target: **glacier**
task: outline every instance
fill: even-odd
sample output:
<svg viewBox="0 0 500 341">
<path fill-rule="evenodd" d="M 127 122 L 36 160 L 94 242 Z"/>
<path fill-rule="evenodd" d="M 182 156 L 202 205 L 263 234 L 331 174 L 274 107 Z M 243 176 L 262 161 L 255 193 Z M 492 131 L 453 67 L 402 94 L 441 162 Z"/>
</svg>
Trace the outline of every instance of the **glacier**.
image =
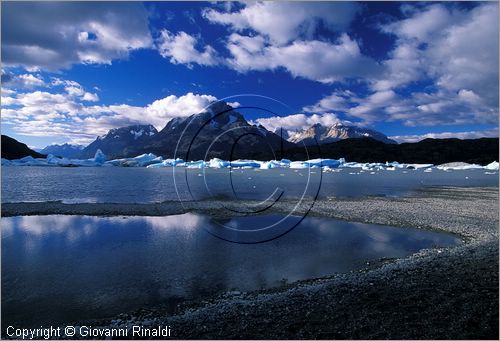
<svg viewBox="0 0 500 341">
<path fill-rule="evenodd" d="M 214 158 L 208 161 L 201 160 L 193 161 L 186 161 L 180 158 L 172 159 L 165 159 L 152 153 L 146 153 L 133 157 L 108 160 L 104 153 L 99 148 L 92 159 L 71 159 L 58 157 L 50 154 L 45 158 L 35 158 L 28 156 L 14 160 L 1 159 L 2 166 L 79 167 L 143 167 L 150 168 L 183 167 L 190 169 L 217 168 L 215 169 L 234 168 L 273 169 L 277 168 L 306 169 L 320 168 L 326 172 L 332 172 L 342 168 L 353 169 L 372 172 L 382 170 L 393 171 L 397 169 L 412 170 L 422 169 L 426 172 L 430 172 L 434 169 L 444 171 L 450 171 L 476 169 L 483 169 L 487 171 L 499 171 L 499 162 L 495 161 L 485 166 L 460 162 L 454 162 L 440 165 L 392 162 L 378 163 L 369 163 L 347 162 L 344 158 L 336 159 L 314 159 L 302 161 L 292 161 L 287 159 L 263 161 L 242 159 L 230 161 Z"/>
</svg>

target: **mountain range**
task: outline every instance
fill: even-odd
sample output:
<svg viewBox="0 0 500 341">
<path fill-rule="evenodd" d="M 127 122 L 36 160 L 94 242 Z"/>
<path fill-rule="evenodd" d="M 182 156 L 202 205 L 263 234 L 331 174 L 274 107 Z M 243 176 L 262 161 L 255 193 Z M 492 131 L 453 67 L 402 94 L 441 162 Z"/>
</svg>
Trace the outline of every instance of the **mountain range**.
<svg viewBox="0 0 500 341">
<path fill-rule="evenodd" d="M 436 164 L 455 161 L 487 163 L 498 159 L 498 138 L 494 139 L 461 140 L 455 139 L 428 139 L 415 143 L 406 143 L 398 144 L 383 134 L 374 130 L 338 123 L 328 127 L 318 124 L 305 129 L 294 131 L 279 130 L 272 132 L 263 127 L 248 123 L 242 115 L 224 102 L 215 102 L 204 112 L 186 117 L 180 117 L 170 120 L 160 132 L 153 125 L 134 125 L 110 130 L 107 134 L 98 137 L 86 147 L 65 144 L 48 146 L 40 152 L 70 158 L 91 159 L 99 149 L 110 159 L 135 156 L 145 153 L 152 153 L 167 158 L 177 157 L 187 160 L 194 160 L 218 158 L 226 160 L 243 159 L 267 160 L 286 158 L 293 160 L 304 160 L 318 157 L 327 158 L 338 158 L 343 157 L 350 161 L 365 162 L 376 162 L 395 161 L 414 163 L 419 162 Z M 28 155 L 43 157 L 43 155 L 31 150 L 25 145 L 2 134 L 2 157 L 9 159 L 19 158 Z M 308 150 L 305 154 L 305 145 Z"/>
<path fill-rule="evenodd" d="M 36 150 L 39 152 L 46 155 L 51 154 L 59 157 L 74 158 L 80 157 L 81 152 L 86 147 L 82 145 L 70 144 L 66 143 L 64 144 L 56 144 L 50 145 L 40 150 Z"/>
<path fill-rule="evenodd" d="M 112 129 L 105 135 L 99 136 L 79 153 L 79 158 L 89 158 L 93 157 L 98 149 L 100 149 L 110 158 L 117 158 L 129 156 L 132 156 L 138 146 L 148 143 L 154 135 L 158 134 L 157 129 L 151 125 L 134 125 L 130 126 Z"/>
<path fill-rule="evenodd" d="M 254 159 L 278 159 L 284 151 L 304 144 L 309 145 L 317 143 L 322 144 L 350 138 L 370 137 L 385 143 L 397 143 L 380 132 L 364 128 L 338 123 L 332 126 L 327 127 L 317 124 L 307 129 L 296 131 L 282 131 L 271 132 L 262 126 L 252 125 L 239 113 L 226 103 L 222 102 L 215 102 L 205 112 L 187 117 L 178 117 L 170 120 L 162 130 L 158 131 L 151 125 L 137 125 L 113 129 L 106 134 L 98 137 L 80 152 L 79 158 L 91 158 L 99 148 L 110 158 L 130 157 L 145 153 L 153 153 L 167 158 L 178 157 L 189 160 L 208 159 L 215 157 L 225 159 L 245 158 Z"/>
<path fill-rule="evenodd" d="M 377 131 L 352 125 L 347 125 L 339 122 L 329 126 L 325 126 L 318 123 L 308 128 L 295 131 L 284 131 L 284 136 L 289 142 L 296 143 L 300 145 L 324 144 L 350 138 L 372 138 L 381 142 L 391 144 L 396 144 L 397 142 L 388 138 L 387 136 Z"/>
<path fill-rule="evenodd" d="M 309 146 L 306 151 L 304 147 L 298 147 L 288 150 L 286 156 L 292 160 L 301 160 L 319 158 L 328 158 L 335 159 L 344 158 L 350 162 L 376 162 L 397 161 L 401 163 L 414 163 L 433 164 L 437 165 L 450 162 L 464 162 L 485 165 L 494 161 L 498 161 L 499 155 L 499 138 L 485 138 L 461 140 L 456 138 L 440 139 L 428 138 L 415 143 L 388 144 L 371 138 L 352 138 L 321 145 Z"/>
<path fill-rule="evenodd" d="M 183 118 L 175 118 L 168 122 L 166 126 L 146 143 L 137 146 L 132 154 L 150 152 L 170 158 L 175 156 L 188 160 L 210 159 L 216 157 L 222 159 L 235 159 L 239 158 L 260 159 L 278 158 L 282 156 L 273 154 L 273 152 L 288 148 L 293 148 L 294 144 L 284 140 L 277 135 L 261 126 L 250 125 L 241 114 L 225 103 L 219 102 L 210 106 L 208 110 L 202 113 Z"/>
</svg>

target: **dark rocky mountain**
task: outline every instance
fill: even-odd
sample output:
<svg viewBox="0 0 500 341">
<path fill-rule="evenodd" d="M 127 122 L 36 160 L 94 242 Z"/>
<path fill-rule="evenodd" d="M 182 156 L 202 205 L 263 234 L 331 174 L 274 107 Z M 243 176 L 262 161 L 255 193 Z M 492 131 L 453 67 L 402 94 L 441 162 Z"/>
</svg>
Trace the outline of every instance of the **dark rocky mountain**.
<svg viewBox="0 0 500 341">
<path fill-rule="evenodd" d="M 291 142 L 301 145 L 325 144 L 351 138 L 361 138 L 365 137 L 372 138 L 379 141 L 390 144 L 396 144 L 396 141 L 390 139 L 385 135 L 377 131 L 352 125 L 347 125 L 339 122 L 331 126 L 324 126 L 318 123 L 309 128 L 296 131 L 286 131 L 286 139 Z"/>
<path fill-rule="evenodd" d="M 387 144 L 371 138 L 352 138 L 318 146 L 309 146 L 307 150 L 310 158 L 330 158 L 337 159 L 343 157 L 348 161 L 359 162 L 376 162 L 397 161 L 403 163 L 424 163 L 441 164 L 451 162 L 464 162 L 485 165 L 491 162 L 499 160 L 499 138 L 486 138 L 463 140 L 454 138 L 448 139 L 426 139 L 415 143 Z M 296 147 L 286 151 L 285 157 L 294 160 L 303 160 L 308 158 L 304 147 Z"/>
<path fill-rule="evenodd" d="M 217 158 L 228 160 L 244 158 L 262 160 L 281 158 L 281 150 L 294 147 L 294 144 L 282 139 L 277 135 L 260 126 L 250 125 L 241 114 L 236 111 L 230 106 L 223 102 L 216 102 L 205 112 L 184 118 L 174 118 L 158 133 L 144 143 L 136 144 L 134 148 L 128 148 L 126 155 L 131 156 L 150 152 L 168 158 L 177 157 L 188 160 L 195 160 Z"/>
<path fill-rule="evenodd" d="M 110 130 L 107 134 L 97 137 L 95 141 L 91 143 L 78 154 L 79 158 L 93 158 L 98 148 L 109 158 L 117 158 L 125 156 L 135 156 L 133 151 L 138 147 L 149 143 L 152 137 L 158 133 L 155 127 L 151 125 L 133 125 L 131 126 L 123 127 Z"/>
<path fill-rule="evenodd" d="M 47 156 L 30 149 L 27 145 L 16 140 L 6 135 L 1 135 L 1 157 L 9 160 L 18 159 L 22 158 L 26 156 L 31 156 L 35 158 L 44 158 Z"/>
<path fill-rule="evenodd" d="M 65 143 L 66 144 L 60 144 L 62 145 L 56 144 L 50 145 L 40 150 L 41 153 L 46 154 L 51 154 L 59 157 L 74 158 L 78 157 L 82 151 L 85 147 L 86 146 L 81 145 L 77 145 Z"/>
<path fill-rule="evenodd" d="M 315 125 L 301 132 L 284 132 L 273 133 L 263 127 L 249 124 L 242 115 L 224 102 L 215 102 L 205 112 L 187 117 L 171 119 L 159 133 L 152 125 L 136 125 L 111 130 L 84 148 L 78 158 L 92 158 L 100 148 L 109 159 L 135 156 L 145 153 L 152 153 L 167 158 L 177 157 L 187 160 L 194 160 L 218 158 L 226 160 L 243 159 L 268 160 L 286 158 L 293 160 L 303 160 L 317 158 L 345 158 L 349 161 L 364 162 L 374 162 L 397 161 L 407 163 L 428 163 L 439 164 L 451 162 L 463 162 L 485 164 L 498 160 L 498 138 L 485 138 L 473 140 L 447 139 L 428 139 L 415 143 L 406 143 L 398 144 L 383 134 L 372 130 L 341 124 L 336 124 L 330 127 Z M 311 144 L 315 137 L 320 141 L 319 145 Z M 306 153 L 303 142 L 308 146 Z M 30 155 L 25 151 L 23 156 Z M 31 150 L 36 155 L 41 155 Z"/>
</svg>

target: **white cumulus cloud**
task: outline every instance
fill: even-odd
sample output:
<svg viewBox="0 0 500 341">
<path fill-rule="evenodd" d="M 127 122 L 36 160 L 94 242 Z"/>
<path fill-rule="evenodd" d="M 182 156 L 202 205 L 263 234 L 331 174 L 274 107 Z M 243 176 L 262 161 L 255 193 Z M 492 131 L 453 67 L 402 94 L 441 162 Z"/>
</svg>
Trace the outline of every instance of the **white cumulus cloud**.
<svg viewBox="0 0 500 341">
<path fill-rule="evenodd" d="M 396 35 L 396 47 L 390 54 L 390 58 L 384 62 L 387 72 L 384 77 L 375 81 L 373 87 L 376 91 L 391 89 L 407 85 L 411 82 L 424 78 L 430 78 L 442 90 L 447 90 L 455 93 L 463 89 L 471 90 L 477 95 L 492 105 L 498 105 L 498 5 L 491 3 L 483 3 L 470 10 L 459 10 L 452 7 L 448 8 L 441 4 L 434 4 L 421 9 L 412 9 L 410 17 L 381 27 L 384 32 Z"/>
<path fill-rule="evenodd" d="M 330 126 L 341 121 L 335 114 L 329 113 L 323 114 L 315 114 L 311 115 L 301 114 L 295 114 L 281 117 L 277 116 L 266 118 L 262 118 L 256 119 L 254 123 L 260 124 L 270 131 L 275 131 L 280 128 L 293 131 L 308 128 L 313 125 L 318 123 L 326 126 Z"/>
<path fill-rule="evenodd" d="M 47 86 L 42 76 L 40 75 L 28 73 L 29 74 L 17 74 L 19 75 L 12 74 L 2 69 L 2 73 L 1 77 L 2 81 L 2 85 L 7 88 L 22 89 L 31 89 L 37 87 L 42 87 Z"/>
<path fill-rule="evenodd" d="M 82 98 L 83 102 L 84 101 L 96 102 L 99 101 L 99 98 L 97 94 L 95 93 L 85 92 Z"/>
<path fill-rule="evenodd" d="M 162 129 L 171 118 L 178 117 L 184 117 L 199 113 L 212 102 L 218 99 L 211 95 L 187 93 L 181 96 L 170 95 L 162 99 L 157 100 L 146 106 L 133 106 L 125 104 L 103 105 L 88 103 L 99 101 L 98 95 L 87 92 L 77 82 L 59 79 L 53 81 L 54 86 L 61 86 L 64 91 L 60 93 L 54 93 L 46 91 L 37 91 L 2 95 L 2 125 L 9 125 L 17 133 L 21 135 L 52 137 L 59 140 L 63 139 L 70 142 L 85 144 L 94 140 L 96 136 L 105 134 L 109 129 L 136 124 L 152 124 L 158 129 Z M 238 106 L 238 103 L 230 103 L 234 106 Z"/>
<path fill-rule="evenodd" d="M 284 70 L 293 76 L 326 83 L 330 83 L 351 78 L 372 76 L 380 70 L 377 62 L 361 53 L 359 43 L 344 32 L 362 7 L 355 3 L 256 2 L 243 4 L 233 11 L 231 6 L 226 12 L 219 7 L 205 9 L 201 14 L 211 23 L 227 26 L 232 33 L 227 36 L 225 46 L 227 51 L 216 52 L 212 46 L 199 44 L 199 39 L 184 32 L 172 33 L 162 30 L 158 45 L 160 53 L 174 63 L 190 65 L 194 63 L 202 65 L 223 65 L 239 72 Z M 339 36 L 334 41 L 316 36 L 317 30 L 319 26 L 332 32 L 338 32 Z"/>
<path fill-rule="evenodd" d="M 370 58 L 363 55 L 357 42 L 353 40 L 346 34 L 342 34 L 336 42 L 328 42 L 316 40 L 304 41 L 297 41 L 285 46 L 280 46 L 267 44 L 264 38 L 259 36 L 250 37 L 233 34 L 229 37 L 227 48 L 232 56 L 226 60 L 230 67 L 240 72 L 256 70 L 262 71 L 283 68 L 295 77 L 300 77 L 325 83 L 330 83 L 348 78 L 366 77 L 376 73 L 378 69 L 378 64 Z"/>
<path fill-rule="evenodd" d="M 185 94 L 187 95 L 179 96 L 171 95 L 161 99 L 157 100 L 150 104 L 145 108 L 145 112 L 147 115 L 148 122 L 154 125 L 158 128 L 163 126 L 171 119 L 175 117 L 185 117 L 199 113 L 212 102 L 217 100 L 216 97 L 209 95 L 201 95 L 190 93 Z"/>
<path fill-rule="evenodd" d="M 357 101 L 356 96 L 353 92 L 348 90 L 340 91 L 336 90 L 329 95 L 325 97 L 320 100 L 315 104 L 303 107 L 303 110 L 307 112 L 314 112 L 318 113 L 331 112 L 345 112 Z"/>
<path fill-rule="evenodd" d="M 218 64 L 218 59 L 216 51 L 209 45 L 204 46 L 202 50 L 197 49 L 198 42 L 196 38 L 182 31 L 175 34 L 172 33 L 167 30 L 162 30 L 159 38 L 157 42 L 159 53 L 165 58 L 170 58 L 170 61 L 175 64 L 187 64 L 188 66 L 194 63 L 207 66 Z"/>
<path fill-rule="evenodd" d="M 319 23 L 323 24 L 328 28 L 335 31 L 343 31 L 348 27 L 356 14 L 360 10 L 360 6 L 356 3 L 342 2 L 338 3 L 326 2 L 322 3 L 292 2 L 281 2 L 265 1 L 263 2 L 256 2 L 246 3 L 243 9 L 232 12 L 222 12 L 215 9 L 207 9 L 203 12 L 203 16 L 211 22 L 228 26 L 234 30 L 240 32 L 250 29 L 260 34 L 270 38 L 270 40 L 277 44 L 284 44 L 298 38 L 309 38 L 314 32 Z"/>
<path fill-rule="evenodd" d="M 382 32 L 395 36 L 395 46 L 389 53 L 388 58 L 381 63 L 382 73 L 362 79 L 370 92 L 362 95 L 340 96 L 334 93 L 305 108 L 309 111 L 326 112 L 340 110 L 349 117 L 355 117 L 368 122 L 385 121 L 400 122 L 408 126 L 417 126 L 483 124 L 498 124 L 498 69 L 498 5 L 491 3 L 481 3 L 470 9 L 461 9 L 457 6 L 440 4 L 420 5 L 405 5 L 401 7 L 406 18 L 392 22 L 381 27 Z M 417 88 L 412 92 L 402 96 L 399 90 L 409 90 L 417 81 L 429 84 L 427 88 Z"/>
<path fill-rule="evenodd" d="M 109 64 L 115 59 L 126 58 L 131 50 L 152 47 L 152 40 L 148 26 L 147 12 L 142 4 L 136 3 L 95 2 L 91 3 L 79 2 L 7 2 L 2 4 L 1 22 L 2 34 L 2 62 L 7 66 L 20 66 L 30 70 L 36 69 L 54 71 L 80 63 Z"/>
</svg>

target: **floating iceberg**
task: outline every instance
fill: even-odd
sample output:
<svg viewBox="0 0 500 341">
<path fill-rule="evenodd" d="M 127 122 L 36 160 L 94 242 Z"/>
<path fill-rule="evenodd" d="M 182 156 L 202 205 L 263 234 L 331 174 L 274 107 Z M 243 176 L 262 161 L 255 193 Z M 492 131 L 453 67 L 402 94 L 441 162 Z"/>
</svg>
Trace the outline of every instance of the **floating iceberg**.
<svg viewBox="0 0 500 341">
<path fill-rule="evenodd" d="M 146 166 L 146 168 L 157 168 L 170 167 L 181 166 L 185 166 L 186 162 L 183 160 L 179 158 L 175 159 L 166 159 L 160 162 L 156 163 L 152 163 Z"/>
<path fill-rule="evenodd" d="M 437 169 L 448 171 L 446 170 L 461 170 L 478 169 L 482 169 L 485 167 L 475 164 L 471 164 L 463 162 L 453 162 L 449 163 L 443 164 L 436 166 Z"/>
<path fill-rule="evenodd" d="M 424 169 L 429 168 L 435 166 L 432 164 L 417 164 L 413 163 L 415 164 L 407 164 L 406 163 L 405 168 L 410 169 Z"/>
<path fill-rule="evenodd" d="M 98 148 L 93 159 L 94 162 L 101 165 L 106 161 L 106 157 L 103 152 L 99 149 Z"/>
<path fill-rule="evenodd" d="M 97 150 L 94 158 L 84 160 L 78 159 L 74 159 L 60 158 L 50 154 L 45 158 L 34 158 L 31 156 L 27 156 L 20 159 L 15 160 L 11 160 L 2 161 L 2 165 L 21 166 L 52 166 L 75 167 L 79 166 L 88 167 L 93 167 L 100 166 L 106 161 L 106 157 L 101 150 Z"/>
<path fill-rule="evenodd" d="M 50 164 L 60 166 L 64 166 L 68 167 L 73 165 L 72 160 L 65 158 L 60 158 L 55 156 L 51 154 L 49 154 L 46 159 L 47 163 Z M 82 160 L 74 160 L 73 161 L 79 162 Z"/>
<path fill-rule="evenodd" d="M 303 169 L 307 168 L 307 166 L 305 162 L 301 161 L 294 161 L 289 164 L 289 168 L 296 169 Z"/>
<path fill-rule="evenodd" d="M 253 160 L 236 160 L 230 162 L 230 166 L 233 168 L 260 168 L 261 166 L 261 162 Z"/>
<path fill-rule="evenodd" d="M 127 167 L 145 167 L 153 164 L 160 163 L 164 160 L 160 155 L 159 157 L 151 153 L 146 154 L 142 154 L 138 156 L 130 158 L 115 159 L 106 162 L 107 166 L 108 165 Z"/>
<path fill-rule="evenodd" d="M 206 162 L 202 160 L 200 160 L 196 161 L 186 162 L 185 165 L 186 168 L 194 168 L 199 169 L 206 168 L 207 163 Z"/>
<path fill-rule="evenodd" d="M 281 161 L 273 160 L 265 162 L 261 162 L 260 167 L 260 169 L 264 169 L 283 168 L 289 168 L 290 166 L 291 161 L 287 159 L 282 159 Z"/>
<path fill-rule="evenodd" d="M 484 169 L 489 170 L 494 170 L 498 171 L 499 169 L 499 162 L 495 161 L 491 163 L 484 167 Z"/>
<path fill-rule="evenodd" d="M 208 163 L 208 167 L 213 168 L 226 168 L 230 166 L 230 162 L 229 161 L 225 161 L 217 158 L 212 158 Z"/>
<path fill-rule="evenodd" d="M 244 159 L 229 161 L 214 158 L 208 161 L 203 160 L 187 161 L 179 158 L 175 159 L 165 159 L 152 153 L 141 154 L 135 157 L 108 160 L 102 150 L 97 150 L 93 158 L 81 160 L 77 159 L 60 158 L 50 154 L 45 158 L 34 158 L 30 156 L 15 160 L 1 159 L 2 166 L 51 166 L 74 167 L 145 167 L 149 168 L 182 167 L 193 169 L 216 168 L 214 169 L 234 168 L 271 169 L 288 168 L 297 170 L 304 169 L 320 168 L 329 172 L 339 172 L 343 169 L 355 168 L 359 170 L 348 174 L 358 174 L 366 171 L 371 173 L 381 170 L 394 171 L 398 169 L 405 173 L 410 169 L 415 170 L 422 169 L 426 172 L 432 172 L 433 168 L 446 171 L 455 170 L 482 169 L 489 171 L 499 171 L 499 163 L 495 161 L 485 166 L 460 162 L 456 162 L 439 165 L 425 164 L 389 162 L 381 163 L 377 162 L 371 163 L 346 162 L 344 158 L 336 159 L 314 159 L 302 161 L 291 161 L 287 159 L 266 161 L 248 160 Z"/>
<path fill-rule="evenodd" d="M 345 163 L 345 159 L 342 158 L 338 160 L 332 159 L 316 159 L 305 161 L 304 162 L 308 168 L 318 168 L 323 167 L 336 168 L 340 166 L 344 163 Z"/>
<path fill-rule="evenodd" d="M 382 170 L 410 169 L 422 169 L 432 167 L 435 165 L 431 164 L 419 164 L 413 163 L 407 164 L 394 161 L 395 162 L 377 163 L 366 163 L 348 162 L 344 162 L 340 167 L 347 168 L 360 168 L 365 171 Z"/>
<path fill-rule="evenodd" d="M 10 165 L 15 166 L 57 166 L 57 164 L 51 163 L 53 164 L 48 164 L 47 159 L 39 158 L 34 158 L 31 156 L 27 156 L 20 159 L 10 161 Z"/>
</svg>

